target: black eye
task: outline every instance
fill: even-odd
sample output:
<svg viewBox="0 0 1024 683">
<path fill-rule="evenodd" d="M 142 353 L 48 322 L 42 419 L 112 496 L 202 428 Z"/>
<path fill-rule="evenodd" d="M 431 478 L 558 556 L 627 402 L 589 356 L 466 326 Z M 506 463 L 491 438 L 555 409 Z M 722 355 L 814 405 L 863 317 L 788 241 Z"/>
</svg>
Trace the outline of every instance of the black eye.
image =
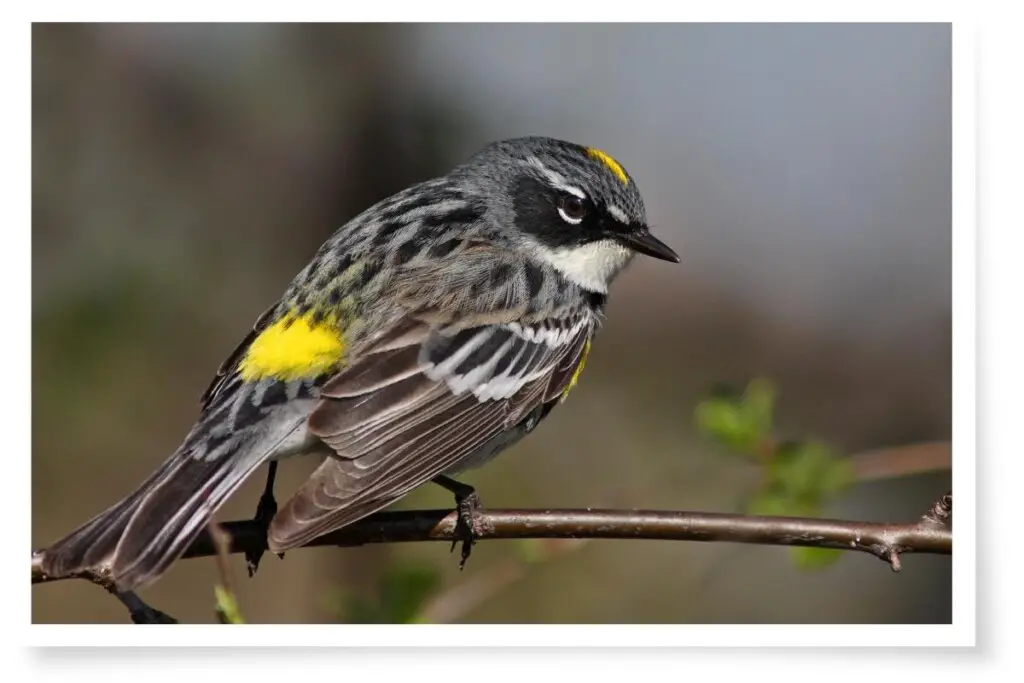
<svg viewBox="0 0 1024 683">
<path fill-rule="evenodd" d="M 581 223 L 587 213 L 587 205 L 586 200 L 575 195 L 567 194 L 561 197 L 558 208 L 558 211 L 562 219 L 571 224 L 577 224 Z"/>
</svg>

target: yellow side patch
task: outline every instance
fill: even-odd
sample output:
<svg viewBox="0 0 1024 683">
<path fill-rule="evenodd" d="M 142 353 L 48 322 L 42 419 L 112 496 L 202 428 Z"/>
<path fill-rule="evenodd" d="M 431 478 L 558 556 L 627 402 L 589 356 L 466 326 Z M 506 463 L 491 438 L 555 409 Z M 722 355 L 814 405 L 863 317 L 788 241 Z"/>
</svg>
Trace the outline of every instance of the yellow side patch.
<svg viewBox="0 0 1024 683">
<path fill-rule="evenodd" d="M 580 360 L 570 379 L 568 384 L 561 394 L 561 401 L 565 400 L 569 393 L 575 386 L 584 367 L 589 354 L 591 341 L 586 341 L 581 354 Z"/>
<path fill-rule="evenodd" d="M 301 316 L 286 316 L 264 330 L 251 344 L 239 366 L 239 371 L 243 379 L 250 381 L 271 378 L 287 381 L 318 376 L 329 371 L 340 363 L 344 350 L 344 343 L 337 326 L 328 322 L 313 324 L 311 315 Z"/>
<path fill-rule="evenodd" d="M 624 185 L 628 185 L 629 181 L 628 177 L 622 166 L 608 154 L 598 149 L 592 148 L 587 148 L 587 153 L 592 157 L 603 163 Z"/>
</svg>

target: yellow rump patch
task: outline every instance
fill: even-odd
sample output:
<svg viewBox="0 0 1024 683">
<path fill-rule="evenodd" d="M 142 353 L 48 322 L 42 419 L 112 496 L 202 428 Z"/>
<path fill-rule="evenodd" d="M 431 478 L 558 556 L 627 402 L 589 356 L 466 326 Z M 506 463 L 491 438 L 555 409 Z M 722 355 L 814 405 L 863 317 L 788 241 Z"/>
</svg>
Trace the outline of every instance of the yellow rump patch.
<svg viewBox="0 0 1024 683">
<path fill-rule="evenodd" d="M 270 378 L 286 381 L 314 377 L 326 373 L 340 363 L 344 350 L 344 342 L 336 325 L 328 322 L 313 323 L 311 314 L 303 316 L 285 316 L 264 330 L 251 344 L 239 367 L 242 378 L 248 381 Z"/>
<path fill-rule="evenodd" d="M 628 177 L 622 166 L 608 154 L 598 149 L 592 148 L 587 148 L 587 153 L 592 157 L 603 163 L 623 184 L 628 185 L 629 181 Z"/>
<path fill-rule="evenodd" d="M 575 386 L 583 369 L 589 354 L 591 341 L 586 341 L 581 354 L 580 360 L 568 384 L 561 394 L 561 401 L 565 400 L 569 393 Z"/>
</svg>

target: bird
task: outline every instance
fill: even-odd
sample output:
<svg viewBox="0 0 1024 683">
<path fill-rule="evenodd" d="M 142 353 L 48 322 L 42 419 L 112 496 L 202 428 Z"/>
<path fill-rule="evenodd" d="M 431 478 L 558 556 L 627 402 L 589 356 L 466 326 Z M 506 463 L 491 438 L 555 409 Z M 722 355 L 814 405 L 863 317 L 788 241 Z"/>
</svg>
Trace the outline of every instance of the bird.
<svg viewBox="0 0 1024 683">
<path fill-rule="evenodd" d="M 279 555 L 389 506 L 430 481 L 454 493 L 461 526 L 469 525 L 480 501 L 473 488 L 453 478 L 483 464 L 533 431 L 573 391 L 604 318 L 610 285 L 638 254 L 679 264 L 679 255 L 651 232 L 637 182 L 619 161 L 600 149 L 549 137 L 533 136 L 499 140 L 483 146 L 442 175 L 413 184 L 367 208 L 332 234 L 222 363 L 202 397 L 198 418 L 177 449 L 127 496 L 42 551 L 42 570 L 54 578 L 90 572 L 102 575 L 119 590 L 134 590 L 156 581 L 185 552 L 230 495 L 264 463 L 269 463 L 268 481 L 255 516 L 266 527 L 267 549 Z M 279 509 L 273 491 L 277 463 L 293 456 L 318 456 L 321 464 Z M 247 555 L 252 574 L 263 550 Z"/>
</svg>

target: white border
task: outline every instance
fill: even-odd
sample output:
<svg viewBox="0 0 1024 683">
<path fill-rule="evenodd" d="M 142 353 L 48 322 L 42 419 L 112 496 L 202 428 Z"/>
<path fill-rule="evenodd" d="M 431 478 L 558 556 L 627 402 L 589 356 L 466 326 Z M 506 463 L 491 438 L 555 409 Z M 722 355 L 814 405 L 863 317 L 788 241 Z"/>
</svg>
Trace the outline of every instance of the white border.
<svg viewBox="0 0 1024 683">
<path fill-rule="evenodd" d="M 975 586 L 977 529 L 976 516 L 976 475 L 977 449 L 976 422 L 976 282 L 977 207 L 976 200 L 976 145 L 977 141 L 976 102 L 977 55 L 976 34 L 973 28 L 953 28 L 952 100 L 952 218 L 953 370 L 952 374 L 954 523 L 953 586 L 952 616 L 954 625 L 962 631 L 967 643 L 975 645 L 976 623 L 976 593 Z"/>
<path fill-rule="evenodd" d="M 670 625 L 336 625 L 243 625 L 231 627 L 216 625 L 175 625 L 138 627 L 131 625 L 32 625 L 31 643 L 35 645 L 68 645 L 98 647 L 144 646 L 235 647 L 270 646 L 371 648 L 396 646 L 433 648 L 506 646 L 537 648 L 608 648 L 639 645 L 646 648 L 711 647 L 727 645 L 750 645 L 793 648 L 831 646 L 884 647 L 946 647 L 973 644 L 973 633 L 966 634 L 963 626 L 957 623 L 944 625 L 710 625 L 702 624 Z"/>
<path fill-rule="evenodd" d="M 973 644 L 975 639 L 974 472 L 975 245 L 974 112 L 975 43 L 973 25 L 957 22 L 954 32 L 953 79 L 954 189 L 954 476 L 957 501 L 957 551 L 954 555 L 954 625 L 926 626 L 688 626 L 346 626 L 186 626 L 138 628 L 131 626 L 32 625 L 17 632 L 27 643 L 90 646 L 128 645 L 327 646 L 363 647 L 400 645 L 426 647 L 515 645 L 519 646 L 604 648 L 631 645 L 658 647 L 732 645 L 821 646 L 932 646 Z M 818 3 L 775 2 L 768 9 L 763 3 L 742 3 L 744 20 L 816 19 L 825 20 L 863 19 Z M 116 3 L 65 3 L 58 15 L 51 2 L 36 14 L 49 20 L 90 19 L 123 17 Z M 563 2 L 543 5 L 544 20 L 596 20 L 621 18 L 622 11 L 611 13 L 601 7 Z M 295 3 L 249 3 L 247 20 L 314 20 L 310 12 L 295 14 Z M 951 16 L 948 3 L 929 3 L 915 12 L 885 4 L 886 20 L 944 20 Z M 737 9 L 738 3 L 720 3 L 715 8 L 686 8 L 686 20 L 726 20 Z M 346 7 L 343 18 L 365 20 L 394 18 L 395 2 L 382 14 L 379 6 Z M 26 401 L 8 413 L 21 423 L 18 453 L 27 453 L 29 418 Z M 436 4 L 407 4 L 402 20 L 439 19 Z M 654 19 L 656 3 L 629 2 L 629 20 Z M 133 19 L 156 19 L 163 5 L 131 5 Z M 478 3 L 471 14 L 459 13 L 463 19 L 497 19 L 489 3 Z M 28 37 L 20 32 L 5 43 L 22 54 L 28 54 Z M 19 206 L 31 195 L 25 165 L 16 174 L 22 182 Z M 24 582 L 23 571 L 7 562 L 3 570 L 13 574 L 9 586 Z M 29 139 L 22 136 L 5 147 L 10 157 L 15 149 L 25 152 Z M 17 460 L 17 475 L 29 479 L 28 458 Z M 21 616 L 29 615 L 27 595 L 21 592 Z M 15 550 L 29 547 L 27 532 L 24 543 L 11 543 Z M 29 488 L 9 491 L 13 498 Z M 19 503 L 27 510 L 27 496 Z M 29 369 L 21 366 L 22 380 Z M 26 83 L 26 73 L 17 82 Z"/>
</svg>

